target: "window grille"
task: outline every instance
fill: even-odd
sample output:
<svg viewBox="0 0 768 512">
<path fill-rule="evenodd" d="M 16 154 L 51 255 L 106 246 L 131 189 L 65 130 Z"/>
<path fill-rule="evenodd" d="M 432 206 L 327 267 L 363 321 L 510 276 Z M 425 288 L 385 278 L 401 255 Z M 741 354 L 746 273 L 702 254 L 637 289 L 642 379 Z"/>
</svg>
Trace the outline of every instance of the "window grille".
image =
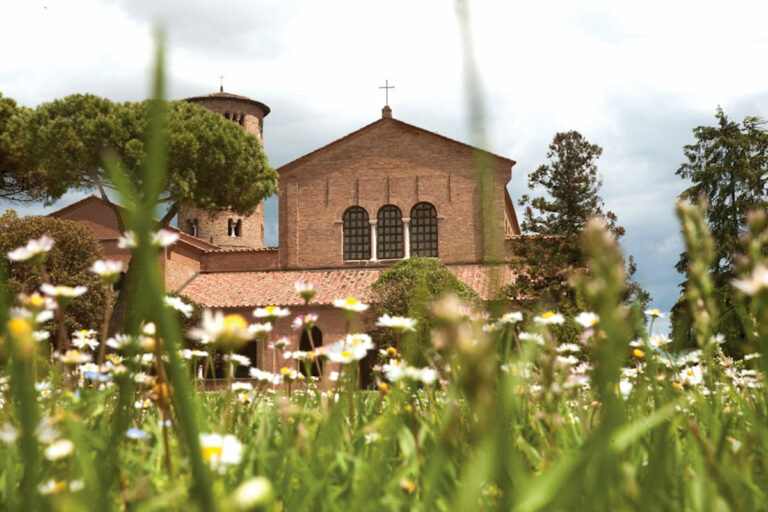
<svg viewBox="0 0 768 512">
<path fill-rule="evenodd" d="M 393 205 L 385 205 L 379 211 L 377 217 L 377 259 L 398 259 L 404 257 L 403 229 L 402 214 L 399 208 Z"/>
<path fill-rule="evenodd" d="M 435 207 L 429 203 L 423 202 L 415 205 L 411 211 L 410 232 L 411 254 L 415 256 L 432 257 L 438 257 L 438 239 L 437 216 Z"/>
<path fill-rule="evenodd" d="M 362 207 L 354 206 L 347 209 L 343 215 L 343 254 L 344 260 L 361 260 L 370 259 L 370 226 L 368 213 Z"/>
</svg>

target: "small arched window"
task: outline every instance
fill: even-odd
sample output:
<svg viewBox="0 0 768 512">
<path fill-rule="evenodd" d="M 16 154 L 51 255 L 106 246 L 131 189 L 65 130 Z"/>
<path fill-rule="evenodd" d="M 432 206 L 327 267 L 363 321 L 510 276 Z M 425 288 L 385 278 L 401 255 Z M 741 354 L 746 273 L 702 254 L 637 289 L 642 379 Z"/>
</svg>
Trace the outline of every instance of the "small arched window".
<svg viewBox="0 0 768 512">
<path fill-rule="evenodd" d="M 399 208 L 393 205 L 385 205 L 379 211 L 377 217 L 377 259 L 396 259 L 404 257 L 403 231 L 402 214 Z"/>
<path fill-rule="evenodd" d="M 437 216 L 435 207 L 431 204 L 426 202 L 422 202 L 416 204 L 411 210 L 410 233 L 411 254 L 415 256 L 432 257 L 438 257 L 438 237 Z"/>
<path fill-rule="evenodd" d="M 306 329 L 302 331 L 299 346 L 300 351 L 308 352 L 316 350 L 320 347 L 322 347 L 322 332 L 317 326 L 313 326 L 311 330 L 311 341 Z M 322 363 L 321 358 L 312 360 L 311 358 L 308 362 L 300 361 L 299 365 L 301 373 L 306 376 L 320 376 L 320 372 L 322 369 Z M 307 364 L 311 364 L 309 373 L 307 371 Z"/>
<path fill-rule="evenodd" d="M 234 223 L 232 219 L 228 219 L 227 232 L 227 236 L 234 236 Z"/>
<path fill-rule="evenodd" d="M 344 260 L 361 260 L 370 259 L 370 226 L 368 212 L 360 206 L 354 206 L 347 209 L 343 215 L 343 254 Z"/>
<path fill-rule="evenodd" d="M 242 235 L 242 219 L 238 219 L 235 225 L 234 230 L 234 236 L 239 237 L 243 236 Z"/>
</svg>

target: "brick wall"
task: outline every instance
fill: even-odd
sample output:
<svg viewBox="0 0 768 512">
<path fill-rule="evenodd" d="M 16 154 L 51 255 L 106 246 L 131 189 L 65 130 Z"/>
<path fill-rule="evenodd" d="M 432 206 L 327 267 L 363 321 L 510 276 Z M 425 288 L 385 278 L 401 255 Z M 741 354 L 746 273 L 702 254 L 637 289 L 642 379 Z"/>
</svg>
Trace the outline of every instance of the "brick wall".
<svg viewBox="0 0 768 512">
<path fill-rule="evenodd" d="M 349 206 L 359 205 L 367 211 L 370 219 L 376 219 L 380 207 L 389 204 L 397 206 L 405 219 L 410 217 L 411 209 L 417 202 L 429 202 L 435 206 L 438 217 L 438 256 L 445 263 L 479 262 L 483 256 L 483 237 L 480 221 L 480 202 L 475 177 L 475 156 L 469 147 L 395 120 L 384 119 L 280 169 L 279 198 L 280 261 L 282 266 L 290 268 L 318 268 L 344 265 L 342 243 L 342 215 Z M 494 168 L 493 206 L 497 222 L 491 231 L 500 243 L 505 229 L 505 186 L 510 176 L 511 161 L 492 157 L 487 160 Z"/>
<path fill-rule="evenodd" d="M 248 250 L 233 252 L 214 252 L 206 253 L 202 259 L 201 268 L 202 271 L 216 272 L 227 271 L 254 271 L 278 268 L 278 249 L 264 249 L 262 250 Z"/>
</svg>

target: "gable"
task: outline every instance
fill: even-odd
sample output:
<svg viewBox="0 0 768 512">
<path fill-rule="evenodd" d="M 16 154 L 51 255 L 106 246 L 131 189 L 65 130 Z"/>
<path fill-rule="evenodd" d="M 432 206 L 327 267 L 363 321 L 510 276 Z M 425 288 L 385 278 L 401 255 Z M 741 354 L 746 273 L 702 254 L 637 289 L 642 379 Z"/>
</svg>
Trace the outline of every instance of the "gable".
<svg viewBox="0 0 768 512">
<path fill-rule="evenodd" d="M 315 168 L 321 160 L 330 173 L 348 173 L 351 167 L 376 176 L 378 164 L 383 159 L 400 161 L 406 166 L 417 166 L 424 169 L 433 168 L 435 172 L 441 172 L 440 157 L 449 155 L 460 158 L 470 164 L 462 166 L 468 174 L 473 172 L 472 164 L 477 153 L 490 158 L 492 164 L 498 171 L 507 172 L 516 163 L 514 161 L 441 135 L 392 118 L 383 118 L 280 167 L 278 171 L 281 177 L 296 173 L 307 167 Z M 330 168 L 327 164 L 333 164 Z"/>
</svg>

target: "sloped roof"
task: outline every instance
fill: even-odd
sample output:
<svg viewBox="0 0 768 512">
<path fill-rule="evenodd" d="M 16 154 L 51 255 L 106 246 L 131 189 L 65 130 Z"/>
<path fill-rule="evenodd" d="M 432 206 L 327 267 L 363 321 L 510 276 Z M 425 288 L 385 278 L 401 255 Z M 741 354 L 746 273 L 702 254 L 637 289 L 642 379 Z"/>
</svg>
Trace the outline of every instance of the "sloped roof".
<svg viewBox="0 0 768 512">
<path fill-rule="evenodd" d="M 173 226 L 169 226 L 164 228 L 179 233 L 179 242 L 188 245 L 205 252 L 222 250 L 220 246 L 207 242 L 204 240 L 186 233 Z M 110 206 L 116 205 L 120 209 L 124 208 L 116 203 L 106 200 L 99 196 L 93 194 L 51 213 L 47 216 L 58 218 L 89 203 L 98 203 Z"/>
<path fill-rule="evenodd" d="M 364 132 L 387 123 L 395 123 L 401 126 L 424 133 L 442 140 L 471 150 L 480 152 L 505 162 L 511 167 L 515 165 L 515 161 L 510 159 L 450 138 L 432 131 L 430 131 L 394 118 L 387 118 L 383 117 L 359 129 L 331 142 L 284 165 L 277 169 L 278 173 L 284 172 L 306 161 L 315 155 Z"/>
<path fill-rule="evenodd" d="M 364 302 L 372 302 L 376 298 L 371 286 L 378 278 L 383 268 L 341 268 L 318 270 L 288 270 L 245 272 L 215 272 L 198 274 L 178 292 L 207 307 L 223 308 L 240 307 L 253 307 L 269 305 L 292 306 L 302 305 L 303 301 L 295 292 L 294 283 L 298 280 L 314 283 L 317 293 L 311 304 L 318 305 L 331 305 L 334 300 L 352 296 Z M 475 290 L 486 301 L 497 294 L 490 293 L 488 285 L 489 268 L 476 264 L 452 265 L 447 267 L 456 277 Z M 507 265 L 496 266 L 499 270 L 499 285 L 510 284 L 515 276 Z"/>
</svg>

